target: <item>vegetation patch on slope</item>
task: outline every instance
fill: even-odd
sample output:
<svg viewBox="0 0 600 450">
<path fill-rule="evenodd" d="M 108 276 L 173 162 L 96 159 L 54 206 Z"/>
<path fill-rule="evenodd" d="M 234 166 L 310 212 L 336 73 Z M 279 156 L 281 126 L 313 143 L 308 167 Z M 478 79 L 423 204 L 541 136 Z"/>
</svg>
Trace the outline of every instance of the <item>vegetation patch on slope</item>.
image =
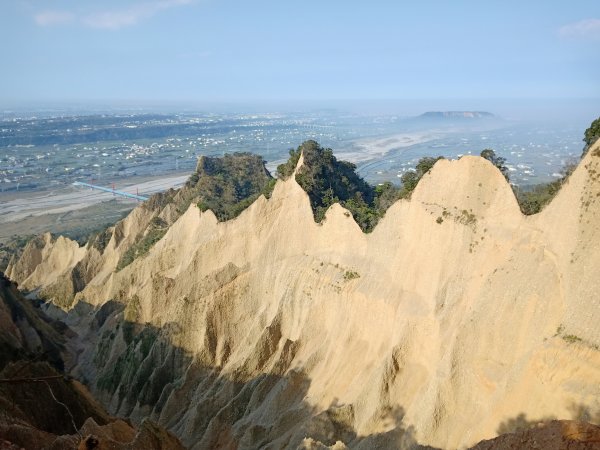
<svg viewBox="0 0 600 450">
<path fill-rule="evenodd" d="M 549 204 L 569 178 L 577 167 L 578 162 L 570 161 L 561 170 L 561 177 L 553 181 L 525 186 L 512 185 L 512 188 L 522 213 L 528 216 L 539 213 L 545 206 Z M 496 155 L 495 151 L 488 148 L 481 152 L 481 156 L 491 162 L 504 176 L 509 183 L 510 181 L 505 158 Z M 584 140 L 586 144 L 583 154 L 584 157 L 590 146 L 597 140 L 600 135 L 600 117 L 593 122 L 591 127 L 587 129 Z M 593 137 L 595 132 L 597 136 Z"/>
<path fill-rule="evenodd" d="M 256 200 L 262 194 L 269 198 L 276 182 L 265 167 L 265 161 L 261 156 L 248 153 L 236 153 L 218 157 L 201 157 L 198 162 L 197 169 L 190 177 L 183 188 L 177 191 L 173 190 L 154 195 L 142 206 L 158 214 L 169 205 L 173 205 L 178 217 L 186 211 L 190 204 L 196 203 L 202 211 L 212 210 L 218 220 L 223 221 L 236 217 Z M 123 269 L 136 259 L 145 255 L 164 235 L 171 224 L 156 215 L 147 228 L 140 233 L 133 243 L 125 252 L 118 262 L 117 270 Z M 107 241 L 103 235 L 99 235 L 91 244 L 102 249 L 106 246 Z"/>
<path fill-rule="evenodd" d="M 576 167 L 575 163 L 569 163 L 561 171 L 561 178 L 551 182 L 537 184 L 530 186 L 513 186 L 513 190 L 521 210 L 524 215 L 531 215 L 539 213 L 558 193 Z"/>
<path fill-rule="evenodd" d="M 200 157 L 197 170 L 189 180 L 189 187 L 195 190 L 199 195 L 198 207 L 203 211 L 210 209 L 220 221 L 228 220 L 234 218 L 250 205 L 262 194 L 269 197 L 275 184 L 275 180 L 265 167 L 265 162 L 261 156 L 248 153 L 235 153 L 230 155 L 226 155 L 221 158 L 213 157 Z"/>
<path fill-rule="evenodd" d="M 550 182 L 527 186 L 523 186 L 511 185 L 522 213 L 525 215 L 531 215 L 539 213 L 557 194 L 573 172 L 577 166 L 577 162 L 570 162 L 565 165 L 561 171 L 561 178 Z M 481 152 L 481 156 L 491 162 L 503 175 L 508 182 L 510 182 L 509 173 L 505 158 L 496 155 L 495 151 L 491 149 L 485 149 Z"/>
<path fill-rule="evenodd" d="M 145 232 L 143 236 L 139 239 L 131 246 L 127 250 L 120 259 L 117 265 L 117 271 L 118 271 L 130 264 L 137 258 L 145 255 L 166 233 L 168 229 L 168 224 L 159 217 L 154 217 Z"/>
<path fill-rule="evenodd" d="M 585 145 L 582 157 L 587 153 L 589 149 L 600 137 L 600 117 L 591 123 L 590 127 L 584 132 L 584 139 Z"/>
<path fill-rule="evenodd" d="M 5 271 L 9 263 L 12 258 L 18 259 L 21 255 L 27 243 L 36 236 L 31 235 L 26 236 L 14 236 L 6 242 L 0 242 L 0 271 Z"/>
<path fill-rule="evenodd" d="M 318 224 L 324 219 L 327 209 L 335 203 L 339 203 L 350 212 L 363 231 L 370 232 L 384 215 L 386 211 L 397 199 L 409 197 L 423 175 L 428 172 L 439 158 L 426 157 L 421 159 L 414 170 L 406 172 L 402 178 L 402 187 L 398 187 L 389 182 L 376 186 L 372 186 L 356 173 L 356 167 L 353 163 L 338 160 L 331 149 L 321 147 L 316 141 L 310 140 L 305 142 L 295 150 L 290 150 L 290 157 L 287 162 L 279 166 L 277 170 L 279 178 L 288 179 L 293 173 L 301 154 L 303 155 L 303 164 L 296 174 L 296 180 L 309 196 L 315 220 Z"/>
</svg>

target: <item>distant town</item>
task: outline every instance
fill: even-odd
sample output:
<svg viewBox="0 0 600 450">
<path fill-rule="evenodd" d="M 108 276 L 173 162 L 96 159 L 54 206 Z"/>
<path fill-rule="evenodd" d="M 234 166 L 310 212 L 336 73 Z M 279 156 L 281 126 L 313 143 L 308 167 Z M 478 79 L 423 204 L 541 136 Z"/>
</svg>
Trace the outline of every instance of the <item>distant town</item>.
<svg viewBox="0 0 600 450">
<path fill-rule="evenodd" d="M 78 182 L 108 185 L 113 181 L 139 177 L 155 177 L 192 172 L 199 156 L 251 151 L 262 155 L 271 171 L 287 157 L 288 151 L 307 139 L 314 139 L 334 149 L 337 155 L 356 163 L 362 176 L 372 182 L 399 181 L 400 175 L 424 155 L 456 158 L 466 154 L 477 154 L 485 148 L 491 148 L 507 159 L 512 181 L 517 184 L 533 184 L 560 176 L 560 169 L 569 159 L 578 157 L 581 152 L 581 128 L 524 125 L 495 118 L 492 114 L 480 112 L 426 113 L 419 117 L 408 118 L 391 115 L 364 115 L 341 113 L 333 111 L 318 111 L 313 113 L 216 114 L 161 115 L 157 114 L 105 114 L 47 117 L 5 115 L 0 118 L 0 192 L 43 190 Z"/>
</svg>

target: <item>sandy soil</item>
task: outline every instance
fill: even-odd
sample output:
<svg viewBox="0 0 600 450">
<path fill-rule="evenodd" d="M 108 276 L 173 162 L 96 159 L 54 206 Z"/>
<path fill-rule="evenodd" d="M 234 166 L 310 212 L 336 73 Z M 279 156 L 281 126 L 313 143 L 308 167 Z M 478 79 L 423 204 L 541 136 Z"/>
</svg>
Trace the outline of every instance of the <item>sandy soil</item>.
<svg viewBox="0 0 600 450">
<path fill-rule="evenodd" d="M 430 141 L 437 137 L 431 134 L 411 133 L 403 133 L 384 137 L 368 138 L 359 139 L 352 142 L 350 148 L 340 150 L 337 154 L 338 158 L 357 163 L 370 160 L 377 156 L 380 157 L 391 151 L 409 147 L 418 144 Z"/>
<path fill-rule="evenodd" d="M 0 223 L 20 221 L 26 217 L 61 213 L 84 208 L 94 204 L 103 202 L 113 199 L 113 194 L 98 191 L 74 186 L 70 186 L 58 190 L 54 190 L 32 194 L 26 194 L 22 197 L 11 199 L 7 201 L 0 201 Z M 179 187 L 187 180 L 188 174 L 170 177 L 160 178 L 127 185 L 114 184 L 116 189 L 132 193 L 139 192 L 140 195 L 147 195 L 166 190 L 172 187 Z M 131 200 L 133 206 L 138 202 Z"/>
<path fill-rule="evenodd" d="M 101 203 L 96 203 L 80 209 L 75 209 L 60 213 L 32 214 L 18 221 L 1 222 L 0 227 L 0 243 L 4 243 L 17 236 L 23 236 L 38 235 L 47 232 L 64 235 L 74 239 L 78 239 L 105 228 L 115 223 L 122 218 L 135 207 L 137 203 L 127 200 L 112 199 Z"/>
</svg>

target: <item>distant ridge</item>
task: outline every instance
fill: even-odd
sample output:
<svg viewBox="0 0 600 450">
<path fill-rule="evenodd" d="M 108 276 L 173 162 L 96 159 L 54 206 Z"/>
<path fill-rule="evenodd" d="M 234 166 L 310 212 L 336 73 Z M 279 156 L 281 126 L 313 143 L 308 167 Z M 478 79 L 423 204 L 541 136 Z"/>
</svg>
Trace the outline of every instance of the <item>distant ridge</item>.
<svg viewBox="0 0 600 450">
<path fill-rule="evenodd" d="M 490 112 L 480 111 L 430 111 L 422 114 L 417 118 L 428 119 L 434 119 L 438 120 L 443 119 L 481 119 L 496 118 L 496 116 Z"/>
</svg>

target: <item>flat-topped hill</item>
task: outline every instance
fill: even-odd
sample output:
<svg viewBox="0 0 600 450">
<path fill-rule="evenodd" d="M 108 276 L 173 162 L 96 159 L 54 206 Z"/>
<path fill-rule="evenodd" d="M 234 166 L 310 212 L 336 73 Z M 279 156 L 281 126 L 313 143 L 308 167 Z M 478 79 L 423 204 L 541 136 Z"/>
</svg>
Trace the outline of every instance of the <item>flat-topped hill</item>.
<svg viewBox="0 0 600 450">
<path fill-rule="evenodd" d="M 417 117 L 424 119 L 433 119 L 438 120 L 451 119 L 455 120 L 460 119 L 489 119 L 496 118 L 496 116 L 490 112 L 480 111 L 428 111 Z"/>
</svg>

